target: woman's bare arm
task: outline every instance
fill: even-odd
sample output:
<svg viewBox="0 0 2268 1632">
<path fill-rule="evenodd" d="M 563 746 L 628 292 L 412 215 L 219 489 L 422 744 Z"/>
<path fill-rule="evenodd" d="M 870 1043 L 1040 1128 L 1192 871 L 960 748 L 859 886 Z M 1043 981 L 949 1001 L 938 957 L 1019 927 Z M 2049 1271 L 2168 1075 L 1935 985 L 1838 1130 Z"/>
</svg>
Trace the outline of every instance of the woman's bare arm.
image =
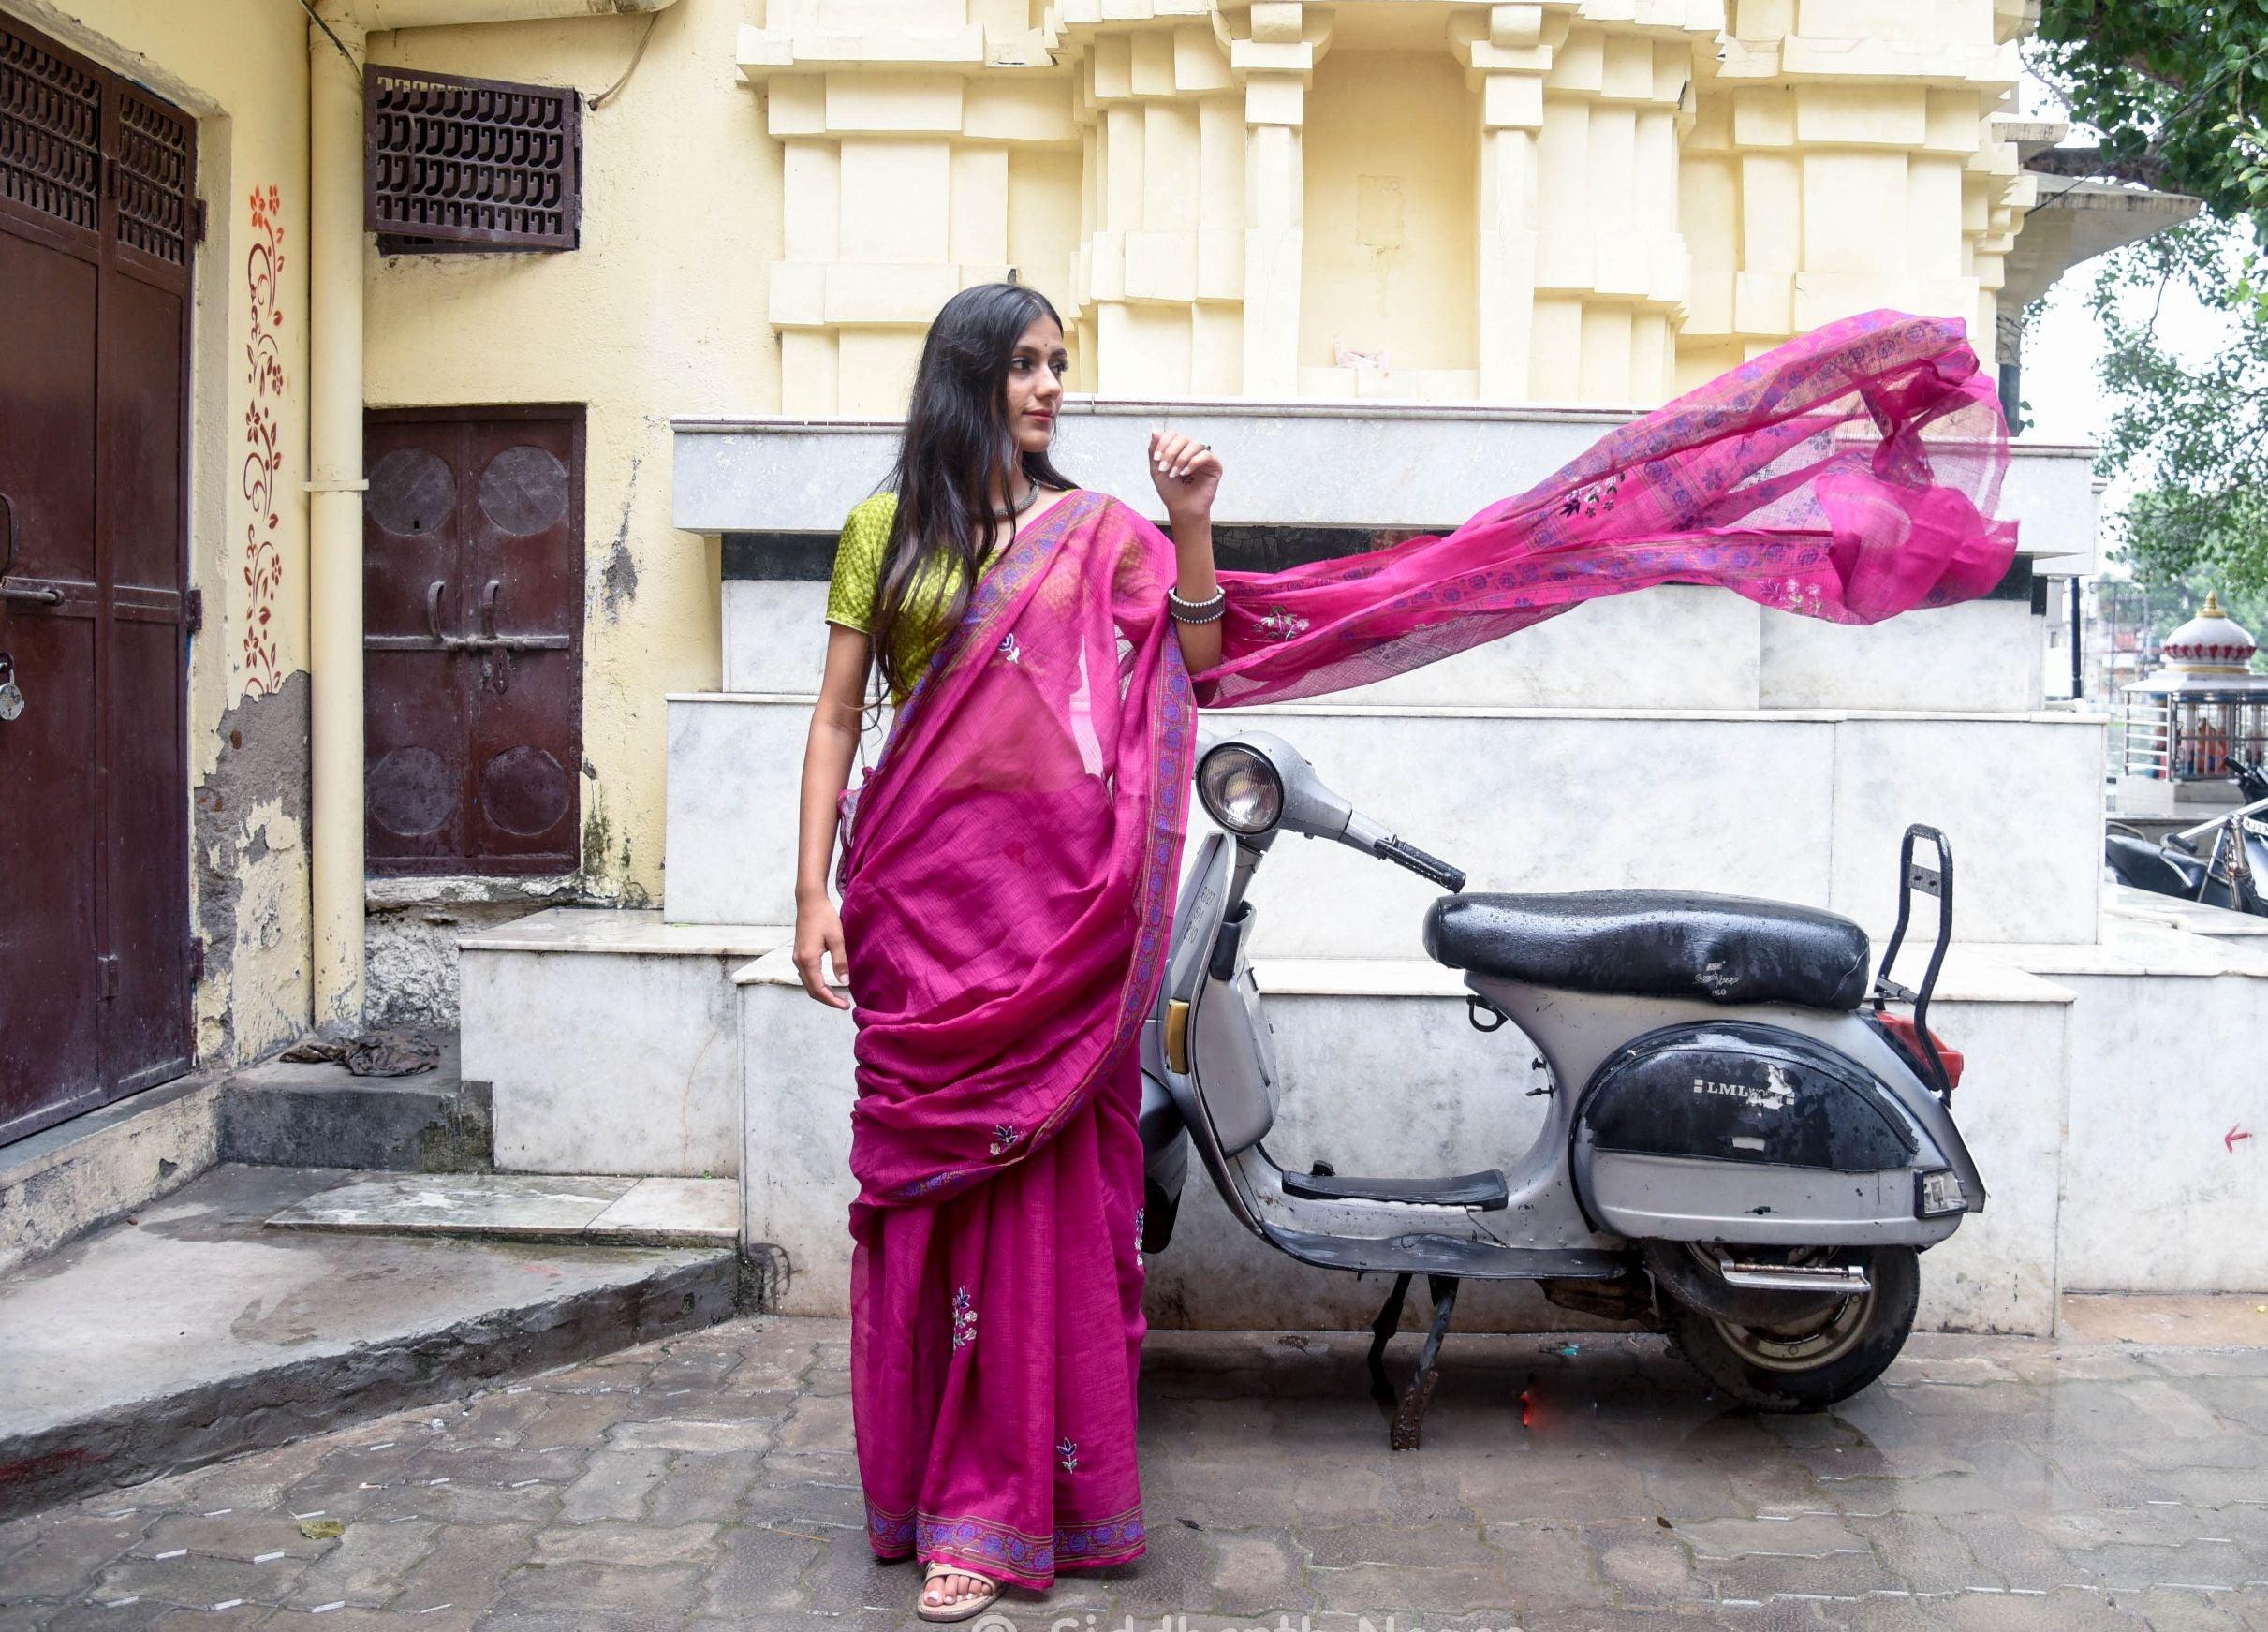
<svg viewBox="0 0 2268 1632">
<path fill-rule="evenodd" d="M 1222 474 L 1221 461 L 1208 447 L 1178 432 L 1152 431 L 1149 448 L 1154 483 L 1166 508 L 1177 556 L 1175 592 L 1186 602 L 1208 601 L 1217 590 L 1211 520 L 1211 512 Z M 1175 628 L 1186 669 L 1194 675 L 1218 665 L 1223 651 L 1222 624 L 1217 620 L 1198 624 L 1176 622 Z"/>
<path fill-rule="evenodd" d="M 832 1007 L 847 1008 L 849 1003 L 828 983 L 822 960 L 831 960 L 836 980 L 847 980 L 848 972 L 841 921 L 827 887 L 837 828 L 837 800 L 847 785 L 859 742 L 865 685 L 871 661 L 871 642 L 864 633 L 831 624 L 822 682 L 809 729 L 802 775 L 796 886 L 796 922 L 792 957 L 808 994 Z"/>
</svg>

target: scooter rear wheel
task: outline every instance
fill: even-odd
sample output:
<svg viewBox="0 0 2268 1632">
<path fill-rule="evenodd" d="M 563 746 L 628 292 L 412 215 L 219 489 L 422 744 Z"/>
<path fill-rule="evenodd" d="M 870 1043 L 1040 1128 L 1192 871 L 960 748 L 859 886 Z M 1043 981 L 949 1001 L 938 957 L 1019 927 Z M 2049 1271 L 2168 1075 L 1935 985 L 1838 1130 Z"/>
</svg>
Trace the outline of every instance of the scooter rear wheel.
<svg viewBox="0 0 2268 1632">
<path fill-rule="evenodd" d="M 1866 1256 L 1871 1289 L 1838 1301 L 1828 1310 L 1782 1326 L 1749 1326 L 1723 1320 L 1677 1305 L 1671 1310 L 1670 1335 L 1677 1350 L 1711 1384 L 1746 1404 L 1774 1413 L 1817 1411 L 1852 1396 L 1873 1383 L 1898 1355 L 1910 1333 L 1918 1304 L 1919 1273 L 1916 1251 L 1908 1246 L 1877 1247 Z"/>
</svg>

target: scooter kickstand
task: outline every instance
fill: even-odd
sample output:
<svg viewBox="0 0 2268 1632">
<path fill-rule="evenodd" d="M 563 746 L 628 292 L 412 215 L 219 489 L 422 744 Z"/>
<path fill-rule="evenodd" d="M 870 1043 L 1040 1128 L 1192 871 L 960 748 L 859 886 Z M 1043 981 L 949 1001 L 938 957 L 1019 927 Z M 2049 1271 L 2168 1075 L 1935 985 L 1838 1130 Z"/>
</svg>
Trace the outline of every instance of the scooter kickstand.
<svg viewBox="0 0 2268 1632">
<path fill-rule="evenodd" d="M 1408 1272 L 1398 1274 L 1372 1326 L 1373 1340 L 1368 1352 L 1368 1366 L 1371 1381 L 1371 1397 L 1380 1404 L 1392 1404 L 1397 1396 L 1387 1376 L 1383 1360 L 1387 1345 L 1397 1330 L 1412 1276 Z"/>
<path fill-rule="evenodd" d="M 1434 1303 L 1433 1317 L 1419 1355 L 1416 1370 L 1399 1398 L 1390 1428 L 1390 1444 L 1394 1450 L 1420 1448 L 1423 1420 L 1437 1377 L 1437 1360 L 1441 1344 L 1451 1322 L 1460 1281 L 1454 1276 L 1428 1275 L 1428 1290 Z"/>
</svg>

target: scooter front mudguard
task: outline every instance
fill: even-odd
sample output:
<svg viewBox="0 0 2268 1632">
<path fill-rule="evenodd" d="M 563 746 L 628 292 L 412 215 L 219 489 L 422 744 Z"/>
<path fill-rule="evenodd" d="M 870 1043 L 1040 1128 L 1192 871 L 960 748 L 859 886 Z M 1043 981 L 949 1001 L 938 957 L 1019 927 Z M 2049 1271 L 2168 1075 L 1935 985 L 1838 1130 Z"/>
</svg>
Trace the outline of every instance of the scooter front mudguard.
<svg viewBox="0 0 2268 1632">
<path fill-rule="evenodd" d="M 1187 1172 L 1190 1150 L 1188 1081 L 1169 1058 L 1169 1018 L 1177 1000 L 1184 1006 L 1178 1046 L 1185 1055 L 1187 1046 L 1187 1006 L 1220 920 L 1226 891 L 1230 857 L 1224 837 L 1216 832 L 1203 839 L 1184 881 L 1173 918 L 1168 969 L 1152 1011 L 1140 1031 L 1142 1092 L 1137 1124 L 1145 1157 L 1145 1198 L 1142 1231 L 1144 1252 L 1163 1250 L 1169 1242 Z"/>
</svg>

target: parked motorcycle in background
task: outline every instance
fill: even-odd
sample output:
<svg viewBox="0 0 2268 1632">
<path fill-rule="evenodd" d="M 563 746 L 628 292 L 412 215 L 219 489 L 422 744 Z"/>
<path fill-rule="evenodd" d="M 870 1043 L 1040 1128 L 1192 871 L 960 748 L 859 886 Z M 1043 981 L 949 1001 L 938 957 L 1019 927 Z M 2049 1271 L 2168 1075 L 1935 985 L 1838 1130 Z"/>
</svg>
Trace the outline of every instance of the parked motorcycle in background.
<svg viewBox="0 0 2268 1632">
<path fill-rule="evenodd" d="M 2262 882 L 2268 869 L 2268 769 L 2231 753 L 2226 761 L 2244 802 L 2237 809 L 2165 836 L 2154 843 L 2129 825 L 2113 820 L 2106 828 L 2105 861 L 2120 883 L 2151 892 L 2254 915 L 2268 916 Z M 2213 835 L 2210 850 L 2200 851 L 2207 834 Z"/>
<path fill-rule="evenodd" d="M 1199 796 L 1221 831 L 1206 836 L 1181 892 L 1167 978 L 1144 1035 L 1145 1254 L 1169 1246 L 1192 1148 L 1233 1217 L 1263 1242 L 1303 1264 L 1396 1277 L 1372 1329 L 1373 1393 L 1395 1404 L 1391 1442 L 1414 1448 L 1462 1279 L 1534 1280 L 1554 1302 L 1664 1329 L 1702 1376 L 1738 1400 L 1770 1410 L 1819 1409 L 1865 1388 L 1899 1354 L 1916 1316 L 1920 1255 L 1985 1204 L 1985 1188 L 1949 1111 L 1963 1060 L 1927 1029 L 1928 1004 L 1951 934 L 1951 848 L 1933 829 L 1909 828 L 1902 846 L 1898 925 L 1872 980 L 1866 934 L 1846 918 L 1801 905 L 1686 891 L 1615 890 L 1558 894 L 1463 894 L 1464 873 L 1406 844 L 1328 788 L 1289 742 L 1257 730 L 1206 744 L 1198 767 Z M 1507 1108 L 1526 1084 L 1532 1048 L 1550 1073 L 1544 1125 L 1504 1167 L 1439 1177 L 1287 1170 L 1265 1149 L 1281 1092 L 1269 1022 L 1248 957 L 1258 913 L 1251 886 L 1282 833 L 1325 838 L 1410 869 L 1446 888 L 1424 923 L 1428 955 L 1465 975 L 1469 1022 L 1483 1032 L 1510 1031 L 1501 1089 Z M 1433 1309 L 1415 1375 L 1396 1396 L 1382 1364 L 1413 1277 L 1425 1274 Z M 1916 892 L 1937 898 L 1937 934 L 1918 989 L 1891 981 Z M 1392 1083 L 1302 1084 L 1308 1095 L 1392 1091 Z"/>
</svg>

